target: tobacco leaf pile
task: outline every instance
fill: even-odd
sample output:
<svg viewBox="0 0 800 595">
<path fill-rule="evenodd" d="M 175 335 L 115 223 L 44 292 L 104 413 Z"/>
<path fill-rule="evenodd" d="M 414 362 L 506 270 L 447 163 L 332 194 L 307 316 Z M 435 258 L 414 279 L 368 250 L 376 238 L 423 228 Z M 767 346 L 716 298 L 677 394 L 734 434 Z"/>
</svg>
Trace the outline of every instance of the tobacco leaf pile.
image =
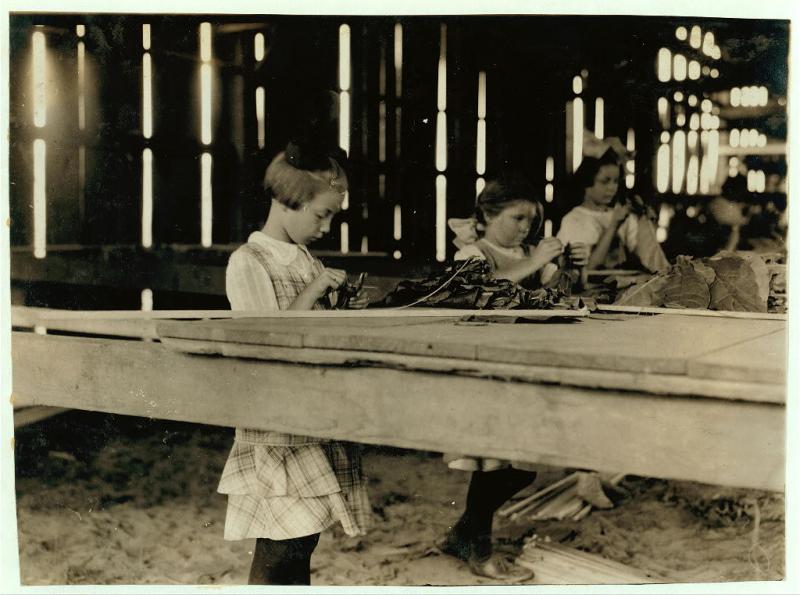
<svg viewBox="0 0 800 595">
<path fill-rule="evenodd" d="M 443 270 L 420 280 L 403 280 L 383 300 L 379 307 L 395 307 L 410 306 L 488 310 L 495 309 L 549 309 L 554 307 L 564 298 L 564 292 L 557 288 L 528 289 L 512 281 L 492 278 L 488 263 L 479 259 L 471 259 L 464 262 L 456 262 Z"/>
<path fill-rule="evenodd" d="M 781 265 L 775 266 L 780 258 L 752 253 L 736 253 L 723 251 L 711 257 L 695 259 L 687 256 L 679 256 L 676 263 L 666 270 L 628 288 L 616 296 L 615 304 L 621 305 L 759 312 L 785 312 L 785 271 Z"/>
</svg>

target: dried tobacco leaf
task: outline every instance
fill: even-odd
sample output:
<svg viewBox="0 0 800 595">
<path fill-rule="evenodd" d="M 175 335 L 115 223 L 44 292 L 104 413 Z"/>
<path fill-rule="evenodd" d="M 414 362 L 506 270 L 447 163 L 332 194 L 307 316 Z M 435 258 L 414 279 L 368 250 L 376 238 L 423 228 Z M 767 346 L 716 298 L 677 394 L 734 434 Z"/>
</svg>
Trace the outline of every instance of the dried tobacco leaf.
<svg viewBox="0 0 800 595">
<path fill-rule="evenodd" d="M 767 312 L 767 299 L 762 300 L 759 288 L 759 282 L 756 278 L 756 273 L 744 258 L 731 254 L 718 257 L 703 259 L 716 272 L 716 278 L 710 288 L 711 299 L 709 308 L 716 310 Z"/>
<path fill-rule="evenodd" d="M 659 307 L 663 305 L 663 296 L 662 291 L 668 281 L 667 275 L 663 274 L 659 274 L 654 276 L 647 281 L 630 287 L 617 297 L 614 303 L 618 305 L 637 306 Z"/>
<path fill-rule="evenodd" d="M 683 308 L 704 309 L 708 308 L 710 301 L 710 293 L 708 284 L 705 277 L 700 273 L 689 263 L 680 263 L 671 268 L 667 278 L 667 282 L 662 291 L 664 306 L 672 308 Z"/>
<path fill-rule="evenodd" d="M 378 306 L 389 307 L 410 306 L 474 309 L 542 309 L 553 308 L 564 294 L 556 289 L 545 288 L 530 290 L 508 280 L 492 278 L 489 264 L 477 258 L 464 262 L 458 262 L 448 267 L 444 271 L 432 275 L 425 279 L 401 281 L 384 299 Z"/>
</svg>

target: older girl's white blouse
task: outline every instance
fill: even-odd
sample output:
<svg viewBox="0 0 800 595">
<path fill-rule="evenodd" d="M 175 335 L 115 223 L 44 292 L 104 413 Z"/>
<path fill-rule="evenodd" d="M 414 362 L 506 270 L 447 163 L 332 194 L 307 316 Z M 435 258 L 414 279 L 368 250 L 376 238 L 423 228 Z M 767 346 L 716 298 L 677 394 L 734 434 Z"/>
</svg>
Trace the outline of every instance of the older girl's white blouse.
<svg viewBox="0 0 800 595">
<path fill-rule="evenodd" d="M 237 251 L 231 255 L 226 272 L 226 291 L 232 310 L 246 311 L 269 310 L 278 310 L 279 308 L 272 281 L 262 265 L 249 252 Z M 282 241 L 271 237 L 257 230 L 248 237 L 248 242 L 253 242 L 266 249 L 279 264 L 292 267 L 299 271 L 307 284 L 314 280 L 313 258 L 305 246 Z"/>
</svg>

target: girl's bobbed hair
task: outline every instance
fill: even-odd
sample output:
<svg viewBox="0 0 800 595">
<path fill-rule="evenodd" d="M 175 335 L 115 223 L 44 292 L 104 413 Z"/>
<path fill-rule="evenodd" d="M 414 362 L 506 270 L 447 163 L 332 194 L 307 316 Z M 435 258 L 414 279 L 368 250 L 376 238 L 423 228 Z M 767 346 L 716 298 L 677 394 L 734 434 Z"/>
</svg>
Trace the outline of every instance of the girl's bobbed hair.
<svg viewBox="0 0 800 595">
<path fill-rule="evenodd" d="M 494 217 L 498 215 L 507 207 L 516 202 L 522 201 L 529 202 L 535 205 L 537 213 L 537 221 L 534 226 L 537 233 L 543 223 L 543 205 L 536 199 L 533 187 L 525 178 L 515 175 L 506 175 L 487 181 L 485 186 L 476 199 L 475 217 L 479 225 L 483 226 L 487 225 L 487 217 Z"/>
<path fill-rule="evenodd" d="M 346 155 L 341 149 L 325 149 L 300 141 L 293 140 L 288 143 L 286 148 L 273 159 L 267 168 L 264 179 L 264 189 L 267 198 L 277 201 L 295 211 L 312 200 L 319 193 L 331 189 L 343 195 L 349 187 L 344 166 Z"/>
</svg>

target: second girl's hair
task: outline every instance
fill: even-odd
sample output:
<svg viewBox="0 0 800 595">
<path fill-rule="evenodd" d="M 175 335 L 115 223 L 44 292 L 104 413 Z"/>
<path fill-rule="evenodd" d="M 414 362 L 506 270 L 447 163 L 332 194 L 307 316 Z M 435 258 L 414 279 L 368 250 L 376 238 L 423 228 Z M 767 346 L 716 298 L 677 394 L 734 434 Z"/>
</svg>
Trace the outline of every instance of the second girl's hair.
<svg viewBox="0 0 800 595">
<path fill-rule="evenodd" d="M 343 158 L 334 151 L 326 151 L 291 140 L 283 152 L 279 153 L 268 166 L 264 179 L 264 189 L 268 198 L 273 199 L 295 210 L 310 202 L 318 193 L 332 189 L 343 195 L 348 189 L 347 176 L 342 162 Z"/>
<path fill-rule="evenodd" d="M 487 217 L 493 217 L 498 215 L 507 207 L 513 203 L 520 201 L 530 202 L 536 206 L 537 214 L 536 232 L 540 228 L 543 222 L 543 207 L 535 197 L 534 189 L 527 180 L 519 176 L 508 175 L 487 181 L 485 186 L 478 196 L 476 201 L 475 216 L 478 223 L 485 226 L 487 222 Z"/>
</svg>

